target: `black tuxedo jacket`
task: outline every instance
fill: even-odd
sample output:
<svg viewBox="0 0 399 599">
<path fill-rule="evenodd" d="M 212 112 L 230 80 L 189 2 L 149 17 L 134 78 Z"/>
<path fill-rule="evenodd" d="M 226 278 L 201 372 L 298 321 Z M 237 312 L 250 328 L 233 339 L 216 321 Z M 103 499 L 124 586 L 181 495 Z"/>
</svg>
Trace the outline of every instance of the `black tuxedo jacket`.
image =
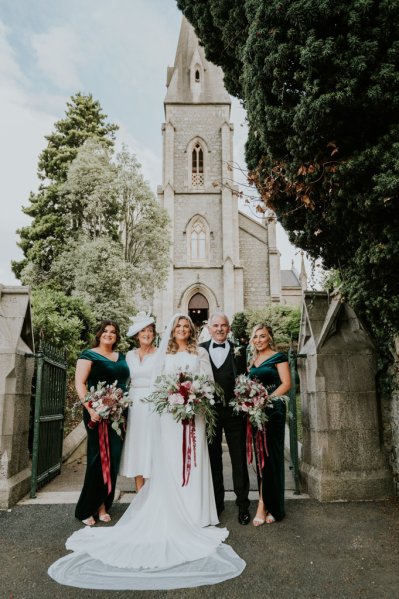
<svg viewBox="0 0 399 599">
<path fill-rule="evenodd" d="M 225 343 L 228 343 L 230 347 L 230 351 L 227 355 L 226 361 L 231 359 L 232 370 L 233 368 L 234 379 L 240 374 L 244 374 L 247 370 L 246 348 L 243 346 L 237 346 L 232 343 L 227 338 Z M 199 345 L 204 348 L 209 354 L 209 348 L 212 342 L 212 338 Z M 217 372 L 218 370 L 213 363 L 211 357 L 209 356 L 215 376 L 216 383 L 220 382 L 217 379 Z M 240 351 L 235 355 L 234 349 L 239 347 Z"/>
<path fill-rule="evenodd" d="M 231 360 L 233 369 L 234 377 L 235 379 L 238 375 L 246 373 L 247 369 L 246 358 L 246 346 L 236 346 L 228 340 L 226 340 L 230 347 L 226 360 Z M 210 345 L 213 340 L 211 339 L 199 345 L 204 348 L 209 352 Z M 238 355 L 234 355 L 234 349 L 239 347 L 240 351 Z M 212 365 L 212 359 L 211 362 Z"/>
</svg>

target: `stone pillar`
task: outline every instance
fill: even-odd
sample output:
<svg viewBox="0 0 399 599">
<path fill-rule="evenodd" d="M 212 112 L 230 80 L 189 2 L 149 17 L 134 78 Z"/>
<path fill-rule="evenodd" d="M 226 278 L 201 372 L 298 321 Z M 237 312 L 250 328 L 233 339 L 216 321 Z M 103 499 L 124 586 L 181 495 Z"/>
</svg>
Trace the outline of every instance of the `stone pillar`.
<svg viewBox="0 0 399 599">
<path fill-rule="evenodd" d="M 281 303 L 281 281 L 280 258 L 280 253 L 277 247 L 276 232 L 276 226 L 277 220 L 275 214 L 270 210 L 266 217 L 266 221 L 268 234 L 269 269 L 270 277 L 270 291 L 271 301 L 274 303 Z"/>
<path fill-rule="evenodd" d="M 28 448 L 31 384 L 34 367 L 33 353 L 34 347 L 30 309 L 29 288 L 15 286 L 11 287 L 0 285 L 0 508 L 7 508 L 16 503 L 29 490 L 31 473 Z"/>
<path fill-rule="evenodd" d="M 175 235 L 174 230 L 175 223 L 174 218 L 175 192 L 174 191 L 174 160 L 175 128 L 169 119 L 162 127 L 163 137 L 163 182 L 162 187 L 158 188 L 158 196 L 161 206 L 166 209 L 170 220 L 169 228 L 170 236 L 169 263 L 167 277 L 164 287 L 155 294 L 153 306 L 157 321 L 157 328 L 159 332 L 163 331 L 169 320 L 175 311 L 174 304 L 174 239 Z"/>
<path fill-rule="evenodd" d="M 325 292 L 305 292 L 302 310 L 302 318 L 299 345 L 299 353 L 307 356 L 298 360 L 301 388 L 303 437 L 301 475 L 307 491 L 311 496 L 322 501 L 372 499 L 385 497 L 393 493 L 393 482 L 381 441 L 375 386 L 376 354 L 372 341 L 349 304 L 341 303 L 339 296 L 331 298 Z"/>
<path fill-rule="evenodd" d="M 239 236 L 237 187 L 231 183 L 233 176 L 232 172 L 233 152 L 232 142 L 233 138 L 233 125 L 225 121 L 221 127 L 221 155 L 222 189 L 221 193 L 222 197 L 222 219 L 223 269 L 223 309 L 226 314 L 231 319 L 236 311 L 244 304 L 243 297 L 243 285 L 235 286 L 236 281 L 240 282 L 240 275 L 237 271 L 239 268 Z"/>
</svg>

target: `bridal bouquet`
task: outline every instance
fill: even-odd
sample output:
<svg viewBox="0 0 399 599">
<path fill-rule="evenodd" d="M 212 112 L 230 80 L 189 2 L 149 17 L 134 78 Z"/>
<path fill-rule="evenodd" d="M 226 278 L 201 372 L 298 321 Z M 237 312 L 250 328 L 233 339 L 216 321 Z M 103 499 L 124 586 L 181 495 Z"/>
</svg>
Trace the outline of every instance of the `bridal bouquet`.
<svg viewBox="0 0 399 599">
<path fill-rule="evenodd" d="M 127 399 L 128 393 L 117 387 L 117 380 L 112 385 L 102 382 L 98 382 L 97 387 L 92 386 L 84 401 L 84 402 L 100 416 L 102 420 L 107 420 L 111 421 L 111 425 L 120 437 L 122 434 L 122 427 L 124 427 L 126 419 L 122 412 L 133 402 Z M 88 427 L 95 428 L 97 422 L 90 420 Z"/>
<path fill-rule="evenodd" d="M 170 413 L 177 422 L 181 422 L 183 426 L 182 452 L 183 458 L 183 487 L 188 484 L 190 475 L 192 458 L 196 467 L 196 449 L 195 416 L 200 414 L 205 418 L 208 441 L 214 437 L 216 420 L 214 406 L 215 402 L 214 397 L 215 393 L 220 394 L 219 386 L 217 385 L 205 375 L 195 374 L 178 370 L 174 374 L 162 375 L 156 379 L 157 389 L 145 400 L 154 404 L 154 410 L 160 414 L 164 412 Z"/>
<path fill-rule="evenodd" d="M 119 436 L 122 436 L 122 427 L 125 428 L 126 419 L 122 412 L 133 402 L 126 399 L 127 395 L 122 389 L 117 387 L 117 381 L 110 385 L 103 382 L 98 382 L 97 387 L 92 386 L 83 402 L 96 412 L 102 418 L 98 423 L 90 419 L 88 424 L 89 428 L 93 429 L 98 425 L 98 429 L 100 453 L 102 471 L 104 484 L 107 485 L 108 494 L 111 493 L 112 487 L 111 478 L 110 457 L 110 453 L 107 422 L 111 420 L 111 426 Z"/>
<path fill-rule="evenodd" d="M 269 420 L 266 409 L 272 407 L 273 403 L 273 399 L 269 396 L 268 391 L 263 384 L 242 374 L 236 378 L 234 393 L 234 399 L 229 402 L 236 414 L 243 413 L 247 418 L 246 437 L 247 459 L 250 465 L 253 460 L 253 440 L 257 457 L 258 470 L 260 475 L 264 466 L 265 458 L 265 454 L 268 455 L 265 423 Z M 255 429 L 254 438 L 253 437 L 253 429 Z"/>
</svg>

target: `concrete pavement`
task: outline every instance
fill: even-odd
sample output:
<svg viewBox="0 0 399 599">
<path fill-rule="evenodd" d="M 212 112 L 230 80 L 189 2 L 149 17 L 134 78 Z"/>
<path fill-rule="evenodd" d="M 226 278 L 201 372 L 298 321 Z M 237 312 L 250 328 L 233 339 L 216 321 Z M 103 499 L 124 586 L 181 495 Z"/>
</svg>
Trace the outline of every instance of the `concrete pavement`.
<svg viewBox="0 0 399 599">
<path fill-rule="evenodd" d="M 238 525 L 228 456 L 225 451 L 226 486 L 229 490 L 221 524 L 230 530 L 228 542 L 247 563 L 247 567 L 239 578 L 213 586 L 169 591 L 98 591 L 60 586 L 48 577 L 47 569 L 51 563 L 66 553 L 65 542 L 72 532 L 80 528 L 81 524 L 74 518 L 74 506 L 81 488 L 85 467 L 85 456 L 63 466 L 62 474 L 38 492 L 37 499 L 25 498 L 16 506 L 9 510 L 0 511 L 0 599 L 121 599 L 134 598 L 199 599 L 204 597 L 225 599 L 399 599 L 399 501 L 319 503 L 303 495 L 294 496 L 291 472 L 286 467 L 287 500 L 286 504 L 287 516 L 282 522 L 256 528 Z M 118 498 L 112 509 L 113 524 L 121 517 L 132 497 L 132 481 L 118 477 Z M 255 474 L 251 469 L 251 514 L 254 515 L 257 495 Z"/>
<path fill-rule="evenodd" d="M 74 504 L 20 505 L 0 513 L 1 580 L 0 599 L 15 599 L 138 599 L 199 599 L 205 597 L 223 599 L 395 599 L 399 597 L 399 505 L 397 501 L 340 503 L 321 504 L 313 500 L 300 501 L 289 499 L 287 503 L 287 516 L 282 522 L 256 529 L 251 525 L 241 527 L 236 520 L 236 509 L 232 501 L 227 503 L 221 522 L 231 531 L 228 541 L 247 563 L 247 567 L 239 578 L 213 586 L 171 591 L 146 592 L 86 590 L 60 586 L 47 576 L 47 569 L 52 562 L 66 553 L 64 545 L 67 537 L 82 525 L 74 518 Z M 114 524 L 126 509 L 126 505 L 117 502 L 112 511 Z"/>
</svg>

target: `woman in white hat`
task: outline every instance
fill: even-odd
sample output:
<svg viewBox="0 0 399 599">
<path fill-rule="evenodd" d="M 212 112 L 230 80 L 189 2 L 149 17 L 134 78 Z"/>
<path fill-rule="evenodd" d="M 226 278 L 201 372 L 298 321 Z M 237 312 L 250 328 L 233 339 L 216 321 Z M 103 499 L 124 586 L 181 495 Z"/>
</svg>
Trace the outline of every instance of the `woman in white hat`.
<svg viewBox="0 0 399 599">
<path fill-rule="evenodd" d="M 126 358 L 130 370 L 131 382 L 129 393 L 129 399 L 133 402 L 129 409 L 126 436 L 123 449 L 119 473 L 124 476 L 134 478 L 137 493 L 142 487 L 146 479 L 150 478 L 151 462 L 151 430 L 150 426 L 151 404 L 140 401 L 149 395 L 150 383 L 156 350 L 154 343 L 156 333 L 155 328 L 154 318 L 144 312 L 139 312 L 136 316 L 131 318 L 132 323 L 127 334 L 136 340 L 138 347 L 128 352 Z"/>
</svg>

